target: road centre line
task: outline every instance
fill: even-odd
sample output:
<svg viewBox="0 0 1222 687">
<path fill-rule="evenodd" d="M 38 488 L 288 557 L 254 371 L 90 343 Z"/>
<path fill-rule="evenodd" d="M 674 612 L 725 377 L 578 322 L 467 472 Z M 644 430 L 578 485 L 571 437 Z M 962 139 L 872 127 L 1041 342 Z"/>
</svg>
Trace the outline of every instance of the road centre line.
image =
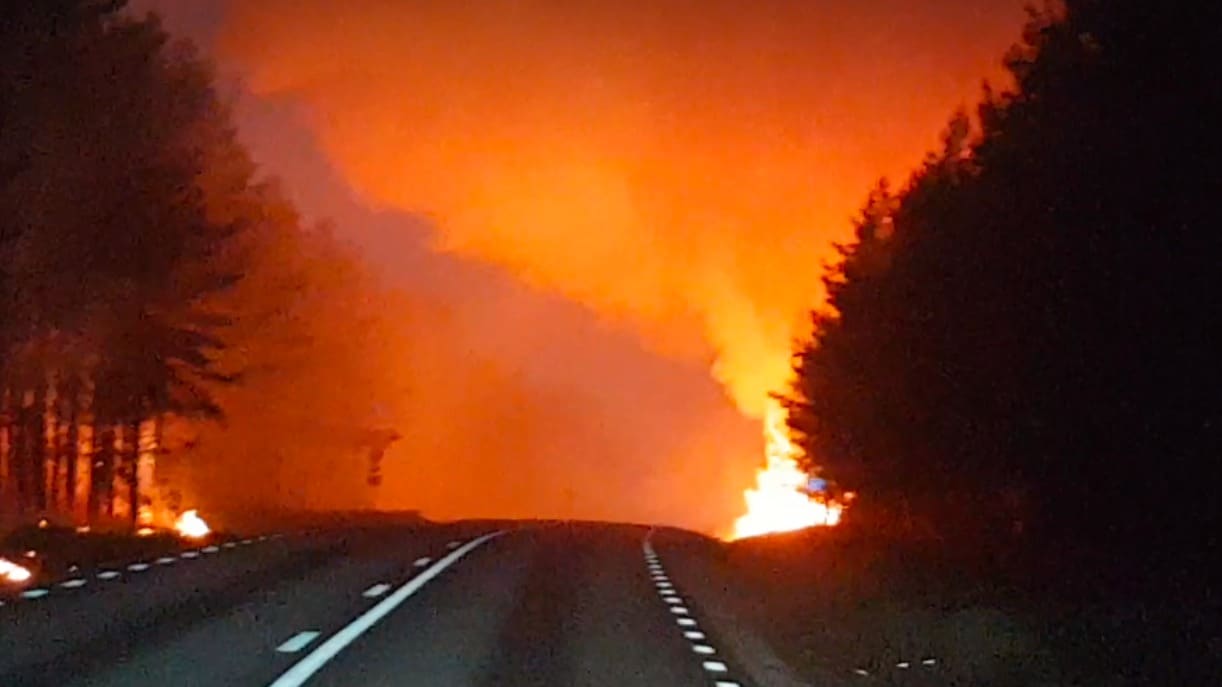
<svg viewBox="0 0 1222 687">
<path fill-rule="evenodd" d="M 428 582 L 469 553 L 490 540 L 505 534 L 504 529 L 481 536 L 454 550 L 417 575 L 327 639 L 271 683 L 268 687 L 299 687 L 349 645 L 422 588 Z"/>
<path fill-rule="evenodd" d="M 367 598 L 375 598 L 381 596 L 391 589 L 391 584 L 379 583 L 370 587 L 363 592 L 362 595 Z"/>
<path fill-rule="evenodd" d="M 296 653 L 302 650 L 319 636 L 321 632 L 310 630 L 299 632 L 275 648 L 278 653 Z"/>
</svg>

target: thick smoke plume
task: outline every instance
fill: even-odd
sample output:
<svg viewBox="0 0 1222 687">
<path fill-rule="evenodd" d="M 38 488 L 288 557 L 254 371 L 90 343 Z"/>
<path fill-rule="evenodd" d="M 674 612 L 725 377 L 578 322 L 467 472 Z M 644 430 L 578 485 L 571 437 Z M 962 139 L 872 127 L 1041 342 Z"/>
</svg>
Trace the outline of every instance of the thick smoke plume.
<svg viewBox="0 0 1222 687">
<path fill-rule="evenodd" d="M 373 204 L 425 213 L 436 219 L 439 247 L 502 265 L 533 285 L 556 291 L 642 330 L 651 344 L 670 354 L 712 357 L 714 373 L 743 411 L 758 416 L 766 396 L 786 378 L 790 340 L 804 311 L 818 302 L 820 267 L 872 177 L 914 161 L 951 108 L 970 93 L 998 48 L 996 33 L 977 27 L 975 55 L 949 19 L 964 23 L 973 9 L 916 12 L 902 3 L 874 3 L 868 9 L 846 10 L 841 3 L 624 1 L 352 2 L 269 0 L 232 5 L 221 40 L 221 54 L 244 65 L 251 89 L 267 97 L 289 97 L 307 105 L 324 148 L 355 187 Z"/>
</svg>

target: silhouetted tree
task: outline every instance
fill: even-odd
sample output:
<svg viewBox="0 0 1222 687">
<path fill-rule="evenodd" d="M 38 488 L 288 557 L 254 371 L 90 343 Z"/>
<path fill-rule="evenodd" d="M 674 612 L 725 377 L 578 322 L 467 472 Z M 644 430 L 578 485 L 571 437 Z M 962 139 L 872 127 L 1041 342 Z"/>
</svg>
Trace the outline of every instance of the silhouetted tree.
<svg viewBox="0 0 1222 687">
<path fill-rule="evenodd" d="M 12 489 L 23 508 L 41 510 L 61 503 L 73 511 L 78 477 L 90 479 L 88 513 L 114 512 L 114 478 L 123 476 L 133 519 L 140 500 L 138 474 L 140 429 L 165 415 L 219 417 L 210 389 L 233 378 L 214 364 L 230 315 L 218 313 L 212 303 L 240 278 L 244 266 L 238 238 L 263 220 L 253 190 L 253 169 L 236 141 L 227 111 L 217 99 L 208 67 L 185 44 L 171 44 L 155 18 L 136 19 L 122 12 L 123 1 L 55 0 L 37 3 L 6 3 L 0 26 L 0 381 L 5 397 L 4 489 Z M 78 474 L 81 429 L 85 427 L 95 450 L 87 476 Z M 223 189 L 211 182 L 220 175 L 231 184 Z M 217 169 L 236 164 L 236 173 Z M 217 210 L 228 203 L 240 209 Z"/>
<path fill-rule="evenodd" d="M 1171 3 L 1080 0 L 1058 10 L 1033 12 L 1021 43 L 1006 58 L 1016 84 L 1012 92 L 985 91 L 972 133 L 964 116 L 953 119 L 942 149 L 892 198 L 883 188 L 872 195 L 827 280 L 830 310 L 815 315 L 811 341 L 795 353 L 796 382 L 787 397 L 793 428 L 813 461 L 825 465 L 829 475 L 881 501 L 906 500 L 932 521 L 979 520 L 992 513 L 1008 523 L 1021 519 L 1043 537 L 1084 536 L 1104 547 L 1145 551 L 1153 543 L 1185 551 L 1214 551 L 1221 522 L 1212 479 L 1222 447 L 1222 334 L 1218 298 L 1222 291 L 1222 235 L 1217 230 L 1219 92 L 1204 75 L 1217 44 L 1218 25 Z"/>
</svg>

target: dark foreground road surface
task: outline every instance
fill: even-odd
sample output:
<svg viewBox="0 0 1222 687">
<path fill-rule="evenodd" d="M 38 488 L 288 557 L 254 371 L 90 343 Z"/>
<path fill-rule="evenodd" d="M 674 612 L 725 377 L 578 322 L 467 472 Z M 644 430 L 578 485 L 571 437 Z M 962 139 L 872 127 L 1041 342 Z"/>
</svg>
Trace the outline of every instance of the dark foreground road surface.
<svg viewBox="0 0 1222 687">
<path fill-rule="evenodd" d="M 698 600 L 688 598 L 667 575 L 665 546 L 654 552 L 646 528 L 587 524 L 517 526 L 459 523 L 448 525 L 383 526 L 232 542 L 179 556 L 84 573 L 6 602 L 0 609 L 0 684 L 4 686 L 83 685 L 106 687 L 275 686 L 495 686 L 618 687 L 626 685 L 693 687 L 748 685 L 710 627 L 703 625 Z"/>
</svg>

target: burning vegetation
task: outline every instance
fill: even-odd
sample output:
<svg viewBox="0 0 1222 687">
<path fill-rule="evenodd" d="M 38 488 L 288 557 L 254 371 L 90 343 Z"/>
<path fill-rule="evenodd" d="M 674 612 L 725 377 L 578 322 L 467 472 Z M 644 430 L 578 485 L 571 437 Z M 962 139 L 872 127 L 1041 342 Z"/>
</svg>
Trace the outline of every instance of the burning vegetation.
<svg viewBox="0 0 1222 687">
<path fill-rule="evenodd" d="M 801 452 L 789 437 L 785 409 L 775 401 L 769 405 L 764 421 L 766 465 L 757 472 L 756 485 L 744 492 L 747 512 L 735 521 L 732 537 L 737 539 L 775 532 L 782 532 L 817 526 L 833 526 L 839 523 L 844 506 L 825 494 L 811 494 L 807 490 L 812 477 L 800 465 Z"/>
</svg>

